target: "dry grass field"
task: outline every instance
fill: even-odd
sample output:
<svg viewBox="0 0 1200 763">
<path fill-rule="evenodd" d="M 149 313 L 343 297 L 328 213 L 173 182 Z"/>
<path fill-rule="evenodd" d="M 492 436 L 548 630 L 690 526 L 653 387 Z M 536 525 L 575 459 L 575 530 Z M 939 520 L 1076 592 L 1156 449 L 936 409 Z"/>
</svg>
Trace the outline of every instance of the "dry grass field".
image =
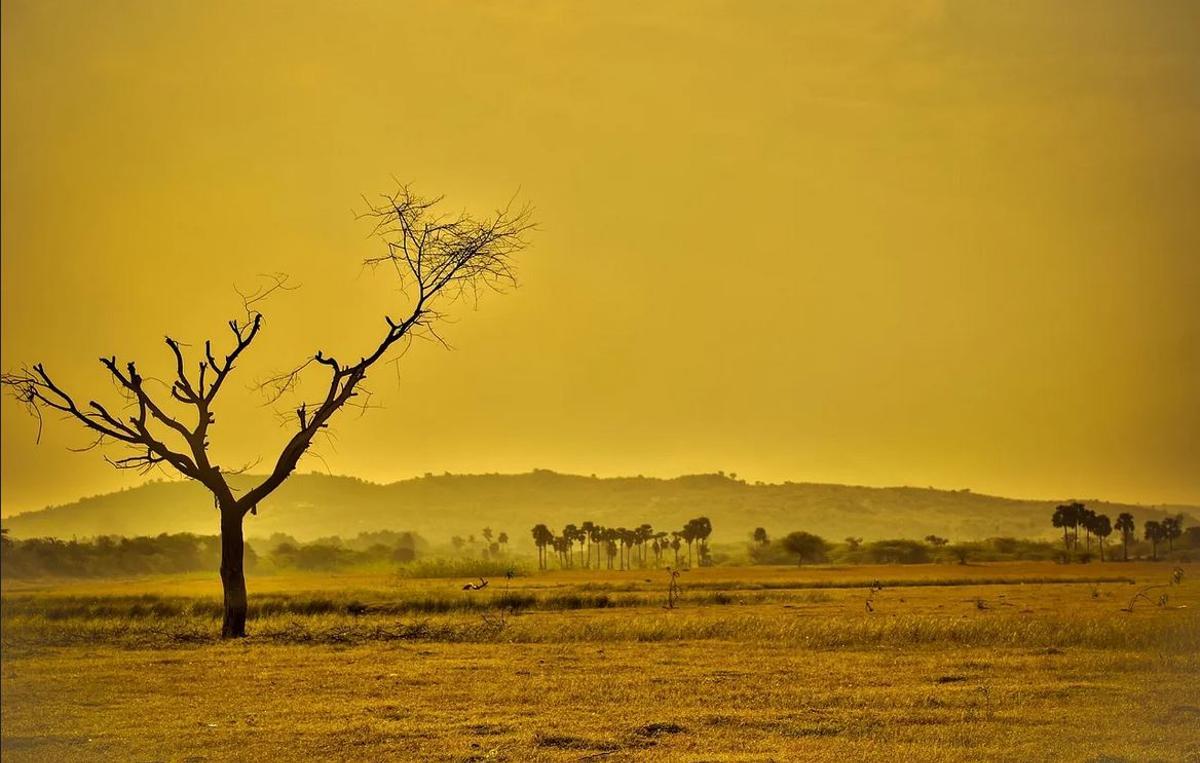
<svg viewBox="0 0 1200 763">
<path fill-rule="evenodd" d="M 2 748 L 5 760 L 729 760 L 1200 760 L 1200 581 L 1188 565 L 1182 583 L 1154 590 L 1123 611 L 1142 586 L 1168 583 L 1173 567 L 1149 563 L 1072 565 L 1017 563 L 831 568 L 712 568 L 685 572 L 683 599 L 675 610 L 667 610 L 665 571 L 566 571 L 492 581 L 483 591 L 462 591 L 463 579 L 398 579 L 388 575 L 295 575 L 251 579 L 252 637 L 232 644 L 217 641 L 216 576 L 71 583 L 4 583 Z"/>
</svg>

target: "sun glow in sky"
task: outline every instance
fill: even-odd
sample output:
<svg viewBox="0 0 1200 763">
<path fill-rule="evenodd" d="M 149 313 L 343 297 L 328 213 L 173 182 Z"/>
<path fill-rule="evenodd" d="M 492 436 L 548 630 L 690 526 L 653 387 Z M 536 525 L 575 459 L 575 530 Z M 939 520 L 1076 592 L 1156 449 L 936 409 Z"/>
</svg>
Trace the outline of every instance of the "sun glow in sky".
<svg viewBox="0 0 1200 763">
<path fill-rule="evenodd" d="M 379 250 L 355 212 L 399 178 L 457 208 L 486 211 L 517 195 L 535 204 L 540 228 L 522 259 L 520 289 L 461 307 L 445 333 L 455 352 L 419 343 L 400 365 L 375 372 L 370 387 L 382 409 L 346 414 L 304 467 L 386 481 L 431 471 L 526 471 L 533 466 L 580 473 L 665 475 L 722 469 L 753 479 L 925 485 L 1016 495 L 1200 503 L 1200 5 L 1191 2 L 563 3 L 11 1 L 3 3 L 3 368 L 40 360 L 81 397 L 116 397 L 97 357 L 136 358 L 145 374 L 171 372 L 164 333 L 198 347 L 240 309 L 233 286 L 250 287 L 259 273 L 286 272 L 303 288 L 271 299 L 264 331 L 225 392 L 211 436 L 218 461 L 230 468 L 275 455 L 288 433 L 248 386 L 320 349 L 354 357 L 369 348 L 401 295 L 386 274 L 363 271 L 361 260 Z M 38 446 L 36 422 L 3 401 L 3 511 L 8 514 L 140 482 L 91 455 L 68 452 L 88 440 L 75 426 L 49 419 Z"/>
</svg>

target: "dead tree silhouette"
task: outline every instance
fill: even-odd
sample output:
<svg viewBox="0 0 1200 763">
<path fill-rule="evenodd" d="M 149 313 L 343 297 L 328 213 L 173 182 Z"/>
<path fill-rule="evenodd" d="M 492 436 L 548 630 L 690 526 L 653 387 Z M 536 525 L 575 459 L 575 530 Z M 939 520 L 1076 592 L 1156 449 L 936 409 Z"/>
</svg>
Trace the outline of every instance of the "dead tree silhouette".
<svg viewBox="0 0 1200 763">
<path fill-rule="evenodd" d="M 170 394 L 158 392 L 132 361 L 122 364 L 113 356 L 99 360 L 124 398 L 121 408 L 78 397 L 60 386 L 41 363 L 2 374 L 3 387 L 39 419 L 39 440 L 43 412 L 52 411 L 85 427 L 95 439 L 85 449 L 112 444 L 123 446 L 133 454 L 107 460 L 117 468 L 146 471 L 165 465 L 208 488 L 220 515 L 222 554 L 220 570 L 224 594 L 223 638 L 244 637 L 248 602 L 244 574 L 244 519 L 291 475 L 317 435 L 326 430 L 335 413 L 347 406 L 366 407 L 359 401 L 368 372 L 395 351 L 401 354 L 416 336 L 446 345 L 437 330 L 447 306 L 463 297 L 474 300 L 487 290 L 501 291 L 515 284 L 514 256 L 526 246 L 526 234 L 532 230 L 531 208 L 509 205 L 483 218 L 439 212 L 440 198 L 423 198 L 402 185 L 393 193 L 384 195 L 361 214 L 385 245 L 385 252 L 364 261 L 370 267 L 386 266 L 399 278 L 406 303 L 399 319 L 385 315 L 386 327 L 373 347 L 356 361 L 346 361 L 319 351 L 295 368 L 266 381 L 261 387 L 272 403 L 296 393 L 301 374 L 315 364 L 328 370 L 326 392 L 316 400 L 299 402 L 293 412 L 295 431 L 283 446 L 271 470 L 263 480 L 238 496 L 225 478 L 231 473 L 210 460 L 209 446 L 216 399 L 242 355 L 258 337 L 265 323 L 260 302 L 276 290 L 290 288 L 284 277 L 276 277 L 271 285 L 243 297 L 244 317 L 228 322 L 232 344 L 222 360 L 212 340 L 204 342 L 203 356 L 189 360 L 183 344 L 168 336 L 165 341 L 174 359 L 174 377 L 165 385 Z"/>
</svg>

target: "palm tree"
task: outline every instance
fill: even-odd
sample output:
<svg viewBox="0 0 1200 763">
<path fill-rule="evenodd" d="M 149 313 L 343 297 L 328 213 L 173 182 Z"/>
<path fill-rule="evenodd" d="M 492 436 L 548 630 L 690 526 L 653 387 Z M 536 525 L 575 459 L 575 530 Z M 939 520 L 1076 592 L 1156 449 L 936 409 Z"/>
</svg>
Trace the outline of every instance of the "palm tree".
<svg viewBox="0 0 1200 763">
<path fill-rule="evenodd" d="M 1079 523 L 1085 529 L 1086 550 L 1090 555 L 1090 549 L 1092 537 L 1095 527 L 1096 513 L 1092 510 L 1085 508 L 1080 505 L 1079 516 Z"/>
<path fill-rule="evenodd" d="M 465 540 L 460 536 L 455 535 L 451 539 L 451 543 L 455 550 L 461 552 L 461 551 L 465 544 Z"/>
<path fill-rule="evenodd" d="M 1157 561 L 1157 546 L 1165 537 L 1165 531 L 1162 525 L 1157 521 L 1151 520 L 1144 523 L 1144 537 L 1152 543 L 1152 559 Z"/>
<path fill-rule="evenodd" d="M 622 530 L 623 534 L 620 543 L 625 549 L 625 569 L 630 570 L 634 569 L 634 548 L 637 544 L 638 535 L 636 528 L 631 530 Z"/>
<path fill-rule="evenodd" d="M 602 566 L 611 570 L 611 560 L 608 556 L 608 545 L 611 531 L 607 528 L 598 526 L 596 532 L 597 554 L 597 567 L 599 570 Z"/>
<path fill-rule="evenodd" d="M 661 566 L 661 558 L 662 554 L 668 547 L 668 541 L 665 539 L 668 537 L 668 533 L 664 531 L 659 531 L 654 535 L 655 553 L 656 561 L 655 559 L 656 568 Z"/>
<path fill-rule="evenodd" d="M 1124 512 L 1119 515 L 1115 524 L 1115 529 L 1121 532 L 1123 547 L 1123 559 L 1128 562 L 1128 549 L 1129 543 L 1135 532 L 1135 525 L 1133 516 L 1130 513 Z"/>
<path fill-rule="evenodd" d="M 646 567 L 646 543 L 653 538 L 654 532 L 651 525 L 647 523 L 643 523 L 635 530 L 636 538 L 640 551 L 641 560 L 639 566 Z"/>
<path fill-rule="evenodd" d="M 507 533 L 502 531 L 497 535 L 497 541 L 499 545 L 506 548 L 509 541 L 509 537 Z"/>
<path fill-rule="evenodd" d="M 1101 514 L 1094 517 L 1092 521 L 1092 531 L 1097 535 L 1100 557 L 1100 561 L 1104 562 L 1104 546 L 1105 540 L 1113 531 L 1111 521 L 1108 515 Z"/>
<path fill-rule="evenodd" d="M 672 532 L 672 540 L 670 543 L 670 547 L 674 553 L 674 568 L 678 570 L 680 562 L 679 559 L 679 554 L 681 547 L 681 534 L 678 532 Z"/>
<path fill-rule="evenodd" d="M 701 556 L 703 561 L 707 554 L 707 539 L 711 536 L 713 529 L 711 521 L 706 516 L 702 516 L 694 520 L 696 524 L 697 539 L 703 544 L 705 554 Z"/>
<path fill-rule="evenodd" d="M 538 550 L 539 558 L 539 569 L 543 570 L 547 569 L 546 549 L 553 541 L 554 537 L 553 534 L 545 524 L 538 524 L 532 528 L 532 534 L 534 542 Z"/>
<path fill-rule="evenodd" d="M 618 552 L 618 548 L 615 542 L 613 531 L 606 531 L 605 537 L 603 542 L 607 560 L 607 569 L 613 570 L 613 558 L 617 556 Z"/>
<path fill-rule="evenodd" d="M 596 547 L 597 565 L 598 570 L 601 565 L 600 555 L 601 545 L 605 538 L 605 528 L 593 524 L 592 529 L 588 532 L 590 543 Z"/>
<path fill-rule="evenodd" d="M 568 558 L 568 564 L 573 566 L 573 557 L 572 555 L 573 545 L 579 535 L 579 531 L 576 525 L 572 524 L 567 524 L 564 528 L 562 534 L 562 538 L 566 541 Z"/>
<path fill-rule="evenodd" d="M 1073 523 L 1072 525 L 1073 531 L 1073 544 L 1074 548 L 1078 549 L 1078 540 L 1079 528 L 1084 525 L 1086 517 L 1088 511 L 1083 503 L 1072 501 L 1069 505 Z"/>
<path fill-rule="evenodd" d="M 581 537 L 581 543 L 586 544 L 587 548 L 587 557 L 585 565 L 586 570 L 591 568 L 592 546 L 592 540 L 596 527 L 594 522 L 589 520 L 582 522 L 580 527 Z"/>
<path fill-rule="evenodd" d="M 1059 505 L 1056 509 L 1052 518 L 1052 522 L 1055 527 L 1062 527 L 1064 531 L 1064 543 L 1069 551 L 1072 547 L 1078 549 L 1078 530 L 1080 525 L 1084 523 L 1088 511 L 1083 503 L 1073 501 L 1067 504 Z M 1072 532 L 1070 537 L 1067 533 L 1068 527 Z"/>
<path fill-rule="evenodd" d="M 556 550 L 558 551 L 560 563 L 560 568 L 568 568 L 573 566 L 573 540 L 564 533 L 556 539 Z"/>
<path fill-rule="evenodd" d="M 688 559 L 689 567 L 692 567 L 692 545 L 696 537 L 696 530 L 694 524 L 694 519 L 685 524 L 681 531 L 677 535 L 687 544 L 688 550 Z"/>
<path fill-rule="evenodd" d="M 769 540 L 767 532 L 764 527 L 757 527 L 753 533 L 753 541 L 761 546 L 765 546 L 769 544 Z"/>
<path fill-rule="evenodd" d="M 576 532 L 574 540 L 580 544 L 580 563 L 581 567 L 585 567 L 585 552 L 588 540 L 588 532 L 581 526 Z"/>
<path fill-rule="evenodd" d="M 1183 514 L 1165 518 L 1161 523 L 1163 530 L 1164 536 L 1168 543 L 1169 548 L 1169 552 L 1173 551 L 1173 541 L 1182 535 L 1182 530 Z"/>
<path fill-rule="evenodd" d="M 484 527 L 482 530 L 482 536 L 489 545 L 493 539 L 493 533 L 492 528 L 488 527 Z"/>
<path fill-rule="evenodd" d="M 1062 528 L 1063 534 L 1064 547 L 1067 552 L 1070 552 L 1070 544 L 1068 532 L 1068 528 L 1070 525 L 1070 508 L 1066 505 L 1058 505 L 1052 516 L 1052 525 L 1057 528 Z"/>
<path fill-rule="evenodd" d="M 712 531 L 712 525 L 710 520 L 706 517 L 701 516 L 688 521 L 684 527 L 680 534 L 683 539 L 688 545 L 688 549 L 689 567 L 692 566 L 693 559 L 692 550 L 694 542 L 699 541 L 703 542 L 708 538 Z"/>
</svg>

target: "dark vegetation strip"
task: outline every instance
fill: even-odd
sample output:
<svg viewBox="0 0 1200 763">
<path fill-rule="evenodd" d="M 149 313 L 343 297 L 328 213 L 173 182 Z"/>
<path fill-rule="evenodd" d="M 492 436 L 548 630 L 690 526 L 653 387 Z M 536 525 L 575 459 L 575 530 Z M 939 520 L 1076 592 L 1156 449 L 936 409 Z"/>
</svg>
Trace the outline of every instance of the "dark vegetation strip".
<svg viewBox="0 0 1200 763">
<path fill-rule="evenodd" d="M 926 579 L 886 579 L 847 581 L 796 581 L 736 582 L 732 583 L 706 582 L 689 584 L 685 587 L 692 590 L 790 590 L 857 589 L 879 586 L 886 588 L 985 586 L 998 585 L 1038 585 L 1116 583 L 1135 584 L 1135 579 L 1125 576 L 1058 577 L 1041 576 L 1037 577 L 1004 577 L 945 579 L 930 578 Z"/>
<path fill-rule="evenodd" d="M 541 618 L 515 618 L 485 613 L 477 617 L 438 621 L 422 620 L 406 621 L 385 617 L 272 618 L 259 622 L 250 634 L 252 643 L 330 645 L 401 641 L 492 643 L 668 642 L 690 640 L 729 641 L 763 640 L 817 649 L 918 645 L 1015 647 L 1034 650 L 1038 654 L 1061 654 L 1061 649 L 1071 647 L 1130 650 L 1152 648 L 1194 661 L 1200 647 L 1200 629 L 1193 613 L 1147 619 L 1112 616 L 1079 618 L 1010 616 L 966 619 L 952 616 L 915 616 L 888 618 L 788 618 L 735 615 L 707 619 L 679 618 L 664 613 L 648 619 L 569 620 L 558 627 L 546 627 Z M 93 619 L 56 623 L 38 620 L 5 624 L 0 637 L 3 658 L 48 647 L 107 645 L 135 649 L 218 644 L 220 635 L 210 619 L 185 617 L 154 620 Z"/>
<path fill-rule="evenodd" d="M 632 595 L 618 596 L 604 593 L 539 595 L 512 592 L 486 597 L 450 596 L 428 596 L 376 601 L 346 598 L 261 595 L 250 602 L 248 616 L 255 619 L 280 615 L 313 616 L 333 614 L 344 615 L 366 615 L 446 614 L 467 612 L 544 610 L 553 611 L 643 606 L 660 603 L 661 596 Z M 221 618 L 223 611 L 221 600 L 179 597 L 148 596 L 63 597 L 11 596 L 0 601 L 0 616 L 38 616 L 51 620 L 105 618 L 158 619 L 183 616 Z"/>
<path fill-rule="evenodd" d="M 427 595 L 378 600 L 368 598 L 265 594 L 252 598 L 247 615 L 253 619 L 282 615 L 302 616 L 337 615 L 403 615 L 511 611 L 557 611 L 659 606 L 666 593 L 647 588 L 623 589 L 624 595 L 594 590 L 554 594 L 507 592 L 485 596 L 453 595 Z M 121 618 L 134 620 L 182 617 L 221 618 L 224 609 L 218 599 L 150 596 L 61 596 L 13 595 L 0 598 L 0 616 L 36 616 L 51 620 Z M 825 581 L 748 584 L 698 584 L 687 587 L 685 602 L 698 605 L 725 605 L 741 602 L 729 592 L 825 590 L 870 588 L 878 584 L 885 588 L 1002 585 L 1034 585 L 1100 583 L 1135 583 L 1126 577 L 1044 578 L 1002 578 L 939 580 Z"/>
</svg>

